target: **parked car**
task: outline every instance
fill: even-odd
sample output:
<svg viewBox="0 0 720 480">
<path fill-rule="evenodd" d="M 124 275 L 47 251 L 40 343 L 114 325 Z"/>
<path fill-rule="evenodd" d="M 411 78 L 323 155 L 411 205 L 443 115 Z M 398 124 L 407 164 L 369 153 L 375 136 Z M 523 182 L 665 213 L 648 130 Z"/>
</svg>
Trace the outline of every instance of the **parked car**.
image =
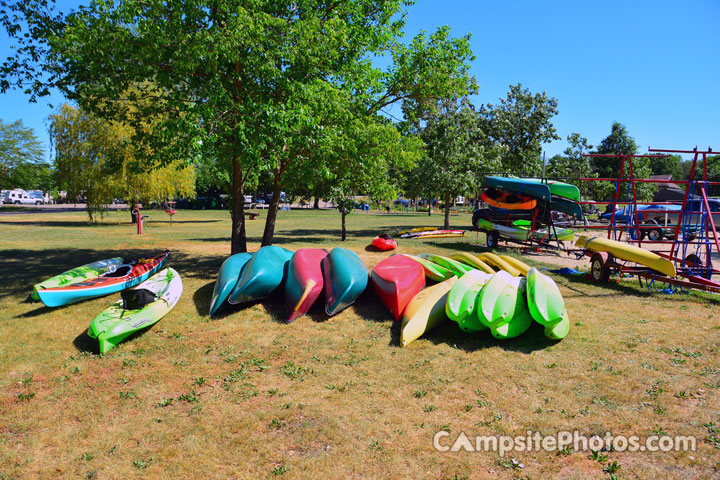
<svg viewBox="0 0 720 480">
<path fill-rule="evenodd" d="M 42 205 L 44 202 L 42 197 L 36 197 L 32 196 L 27 192 L 23 190 L 19 189 L 15 189 L 7 192 L 5 196 L 2 199 L 2 203 L 13 204 L 18 205 L 22 204 L 27 205 Z"/>
</svg>

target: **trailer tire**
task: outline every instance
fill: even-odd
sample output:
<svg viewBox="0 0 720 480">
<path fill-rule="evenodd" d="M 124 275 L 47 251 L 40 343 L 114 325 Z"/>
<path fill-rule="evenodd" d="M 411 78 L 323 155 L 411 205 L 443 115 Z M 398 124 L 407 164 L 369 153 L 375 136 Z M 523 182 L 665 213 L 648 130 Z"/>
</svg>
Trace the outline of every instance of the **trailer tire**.
<svg viewBox="0 0 720 480">
<path fill-rule="evenodd" d="M 607 256 L 600 253 L 595 253 L 591 258 L 591 275 L 594 281 L 599 282 L 606 282 L 609 280 L 610 270 L 607 264 Z"/>
<path fill-rule="evenodd" d="M 486 233 L 486 243 L 488 247 L 493 249 L 497 247 L 499 239 L 499 233 L 495 230 L 491 231 Z"/>
<path fill-rule="evenodd" d="M 662 230 L 658 228 L 656 228 L 649 230 L 647 234 L 648 240 L 653 241 L 657 241 L 662 240 L 663 236 L 664 236 Z"/>
</svg>

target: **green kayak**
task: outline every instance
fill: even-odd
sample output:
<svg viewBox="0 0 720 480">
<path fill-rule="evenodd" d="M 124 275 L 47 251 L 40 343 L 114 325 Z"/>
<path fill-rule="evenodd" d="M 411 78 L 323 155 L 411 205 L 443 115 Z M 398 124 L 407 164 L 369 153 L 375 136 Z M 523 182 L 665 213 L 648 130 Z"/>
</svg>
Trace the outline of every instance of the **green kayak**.
<svg viewBox="0 0 720 480">
<path fill-rule="evenodd" d="M 488 282 L 492 275 L 478 270 L 473 270 L 463 275 L 452 287 L 448 294 L 446 305 L 446 313 L 449 318 L 457 323 L 462 330 L 468 332 L 483 330 L 487 327 L 479 323 L 474 314 L 476 303 L 476 298 L 486 283 Z"/>
<path fill-rule="evenodd" d="M 37 290 L 60 287 L 80 282 L 97 277 L 113 268 L 123 264 L 123 258 L 119 257 L 107 259 L 94 262 L 78 267 L 72 269 L 50 278 L 34 285 L 31 298 L 36 301 L 40 301 Z"/>
<path fill-rule="evenodd" d="M 499 271 L 487 283 L 478 296 L 476 309 L 477 319 L 484 325 L 490 329 L 494 337 L 504 339 L 513 338 L 522 334 L 528 329 L 532 322 L 532 318 L 528 312 L 525 298 L 526 284 L 526 279 L 521 277 L 515 277 L 504 271 Z"/>
<path fill-rule="evenodd" d="M 98 340 L 100 353 L 104 354 L 130 335 L 157 322 L 162 318 L 173 308 L 180 298 L 183 289 L 181 279 L 178 273 L 172 268 L 166 268 L 133 288 L 123 291 L 121 299 L 102 312 L 92 321 L 88 331 L 89 336 Z"/>
<path fill-rule="evenodd" d="M 569 333 L 569 321 L 564 301 L 556 283 L 548 276 L 541 273 L 535 268 L 531 268 L 528 272 L 527 277 L 527 291 L 528 309 L 533 319 L 545 327 L 545 333 L 548 338 L 559 339 L 563 338 Z"/>
<path fill-rule="evenodd" d="M 453 274 L 459 278 L 469 271 L 475 270 L 475 268 L 466 264 L 444 256 L 428 253 L 420 253 L 418 256 L 450 270 Z"/>
<path fill-rule="evenodd" d="M 570 200 L 576 201 L 580 201 L 580 193 L 578 188 L 574 185 L 562 182 L 551 180 L 544 180 L 533 178 L 523 179 L 523 180 L 540 184 L 544 184 L 548 186 L 552 195 L 563 197 Z"/>
<path fill-rule="evenodd" d="M 442 282 L 456 275 L 451 270 L 418 256 L 406 254 L 403 254 L 419 263 L 423 268 L 428 279 L 438 282 Z"/>
</svg>

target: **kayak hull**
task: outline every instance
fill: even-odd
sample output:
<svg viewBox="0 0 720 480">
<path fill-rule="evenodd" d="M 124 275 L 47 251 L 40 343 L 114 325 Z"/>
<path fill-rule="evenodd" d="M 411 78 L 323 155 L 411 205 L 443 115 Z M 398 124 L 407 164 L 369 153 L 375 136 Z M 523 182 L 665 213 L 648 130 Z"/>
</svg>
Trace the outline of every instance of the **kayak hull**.
<svg viewBox="0 0 720 480">
<path fill-rule="evenodd" d="M 288 266 L 288 273 L 285 280 L 285 300 L 287 311 L 287 324 L 305 315 L 322 293 L 324 284 L 321 263 L 328 253 L 326 249 L 298 249 L 292 257 Z"/>
<path fill-rule="evenodd" d="M 494 266 L 499 269 L 506 272 L 515 277 L 521 275 L 521 270 L 517 269 L 510 263 L 509 263 L 502 258 L 495 254 L 490 252 L 482 252 L 477 255 L 484 262 Z"/>
<path fill-rule="evenodd" d="M 489 265 L 481 260 L 477 257 L 473 255 L 466 252 L 460 252 L 453 255 L 452 259 L 463 263 L 483 272 L 490 274 L 494 274 L 496 272 Z"/>
<path fill-rule="evenodd" d="M 448 294 L 446 305 L 446 314 L 450 320 L 455 321 L 463 331 L 470 332 L 479 331 L 486 328 L 485 326 L 472 319 L 475 309 L 477 296 L 492 275 L 478 270 L 472 270 L 464 275 L 453 285 Z"/>
<path fill-rule="evenodd" d="M 136 310 L 124 310 L 122 298 L 102 312 L 92 321 L 88 331 L 89 336 L 98 340 L 100 353 L 104 354 L 110 349 L 129 336 L 156 323 L 161 319 L 176 305 L 183 291 L 182 281 L 179 274 L 173 268 L 168 268 L 159 272 L 135 287 L 133 289 L 146 289 L 151 291 L 156 295 L 157 300 Z"/>
<path fill-rule="evenodd" d="M 597 237 L 592 237 L 580 235 L 575 244 L 578 247 L 597 252 L 607 252 L 622 260 L 634 262 L 645 266 L 670 277 L 675 277 L 677 274 L 674 263 L 654 253 L 644 249 L 610 239 Z"/>
<path fill-rule="evenodd" d="M 238 281 L 244 268 L 252 257 L 252 253 L 243 252 L 228 257 L 223 263 L 220 269 L 214 288 L 209 310 L 209 315 L 214 315 L 228 298 Z"/>
<path fill-rule="evenodd" d="M 458 278 L 454 276 L 449 279 L 438 284 L 427 288 L 415 296 L 408 305 L 405 311 L 401 327 L 401 346 L 405 347 L 415 340 L 447 319 L 445 309 L 448 293 Z"/>
<path fill-rule="evenodd" d="M 438 282 L 444 281 L 454 276 L 454 273 L 450 270 L 426 259 L 415 255 L 403 254 L 405 256 L 420 264 L 423 267 L 426 277 L 431 280 Z"/>
<path fill-rule="evenodd" d="M 468 272 L 475 269 L 475 268 L 466 264 L 444 256 L 428 253 L 421 253 L 417 256 L 441 266 L 450 271 L 459 278 Z"/>
<path fill-rule="evenodd" d="M 246 264 L 238 281 L 229 296 L 229 303 L 235 304 L 259 300 L 270 295 L 282 284 L 285 274 L 286 265 L 291 259 L 293 252 L 278 246 L 266 246 L 259 249 Z"/>
<path fill-rule="evenodd" d="M 502 192 L 493 188 L 491 188 L 481 193 L 481 199 L 486 203 L 495 207 L 510 210 L 533 210 L 537 205 L 537 200 L 533 198 L 519 194 L 507 192 Z"/>
<path fill-rule="evenodd" d="M 390 311 L 396 321 L 401 319 L 406 307 L 415 295 L 422 291 L 425 286 L 425 273 L 423 267 L 415 261 L 403 255 L 394 255 L 381 261 L 372 269 L 371 282 L 376 293 L 382 302 Z"/>
<path fill-rule="evenodd" d="M 372 240 L 371 245 L 379 250 L 384 251 L 388 251 L 393 250 L 397 248 L 397 242 L 393 239 L 389 239 L 378 237 L 376 237 Z"/>
<path fill-rule="evenodd" d="M 342 247 L 336 247 L 323 259 L 321 265 L 323 274 L 325 295 L 325 312 L 331 316 L 338 313 L 354 303 L 367 287 L 369 276 L 367 267 L 354 252 Z"/>
</svg>

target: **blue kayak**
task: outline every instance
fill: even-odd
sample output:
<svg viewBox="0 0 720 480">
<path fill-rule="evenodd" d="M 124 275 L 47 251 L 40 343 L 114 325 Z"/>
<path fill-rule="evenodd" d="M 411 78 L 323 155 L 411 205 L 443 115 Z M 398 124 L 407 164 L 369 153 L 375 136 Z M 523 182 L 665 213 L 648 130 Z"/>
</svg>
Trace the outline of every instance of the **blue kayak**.
<svg viewBox="0 0 720 480">
<path fill-rule="evenodd" d="M 368 283 L 369 273 L 368 269 L 362 261 L 354 252 L 342 247 L 336 247 L 322 260 L 326 304 L 325 308 L 327 315 L 334 315 L 351 305 L 365 290 Z"/>
<path fill-rule="evenodd" d="M 276 246 L 266 246 L 259 249 L 246 264 L 237 283 L 229 296 L 229 302 L 234 304 L 252 301 L 264 298 L 270 295 L 282 284 L 287 264 L 293 255 L 292 251 Z"/>
<path fill-rule="evenodd" d="M 107 272 L 97 277 L 81 282 L 63 286 L 38 290 L 38 295 L 41 301 L 48 307 L 57 307 L 118 292 L 142 283 L 164 266 L 170 251 L 166 251 L 153 257 L 142 259 L 133 259 L 126 263 L 112 268 Z"/>
<path fill-rule="evenodd" d="M 215 285 L 209 311 L 209 315 L 214 315 L 228 297 L 238 282 L 244 267 L 249 262 L 253 255 L 252 253 L 243 252 L 228 257 L 223 263 L 220 269 Z"/>
</svg>

